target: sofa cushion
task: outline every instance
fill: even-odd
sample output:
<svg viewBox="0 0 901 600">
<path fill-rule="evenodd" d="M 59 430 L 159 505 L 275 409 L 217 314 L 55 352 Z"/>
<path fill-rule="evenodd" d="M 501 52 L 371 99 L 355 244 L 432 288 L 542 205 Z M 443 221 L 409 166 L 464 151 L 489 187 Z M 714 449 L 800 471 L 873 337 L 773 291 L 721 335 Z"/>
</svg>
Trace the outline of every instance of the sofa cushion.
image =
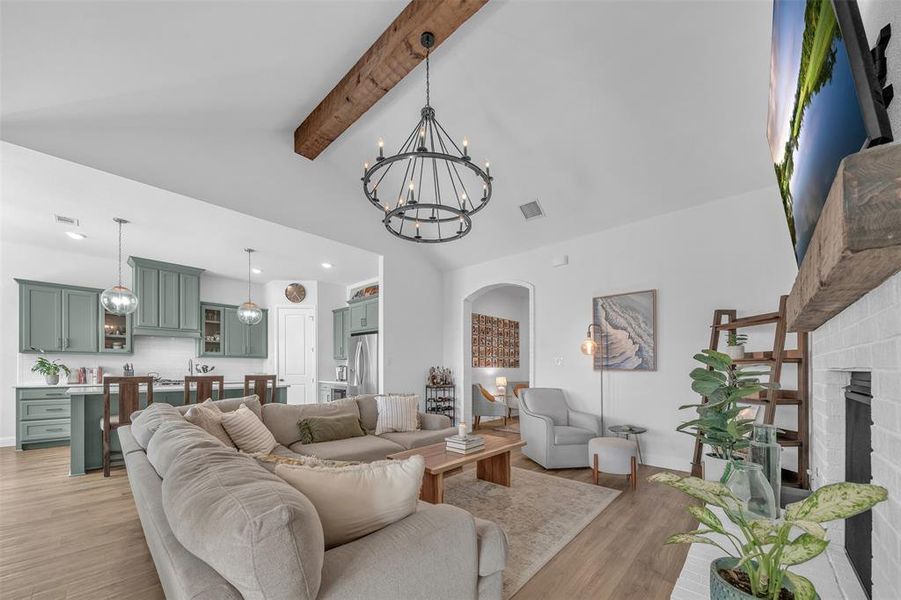
<svg viewBox="0 0 901 600">
<path fill-rule="evenodd" d="M 435 430 L 423 430 L 407 432 L 390 432 L 382 434 L 379 437 L 387 439 L 402 446 L 406 449 L 411 449 L 444 442 L 445 438 L 458 434 L 457 428 L 449 427 L 450 428 Z"/>
<path fill-rule="evenodd" d="M 261 413 L 261 406 L 258 395 L 253 394 L 249 396 L 211 401 L 222 412 L 231 412 L 237 410 L 242 404 L 247 406 L 258 418 L 262 418 Z M 176 407 L 179 412 L 184 415 L 195 405 L 189 404 Z"/>
<path fill-rule="evenodd" d="M 281 479 L 266 471 L 251 457 L 221 446 L 207 449 L 199 460 L 192 452 L 174 461 L 162 485 L 164 511 L 176 538 L 190 552 L 208 564 L 233 585 L 246 600 L 294 599 L 313 600 L 318 595 L 323 561 L 323 533 L 318 515 L 308 499 Z"/>
<path fill-rule="evenodd" d="M 359 411 L 356 402 L 351 399 L 344 399 L 322 404 L 294 405 L 275 403 L 266 403 L 262 409 L 262 421 L 272 433 L 279 444 L 288 447 L 300 440 L 299 421 L 304 418 L 314 416 L 333 416 L 345 414 L 350 414 L 359 418 Z"/>
<path fill-rule="evenodd" d="M 379 435 L 386 432 L 393 432 L 414 431 L 419 429 L 418 413 L 419 399 L 416 395 L 393 395 L 377 395 L 378 415 L 375 434 Z"/>
<path fill-rule="evenodd" d="M 417 455 L 407 459 L 397 461 L 389 460 L 337 467 L 280 464 L 275 467 L 275 473 L 305 495 L 314 504 L 322 524 L 326 549 L 347 543 L 379 530 L 415 512 L 417 506 L 425 463 L 423 457 Z"/>
<path fill-rule="evenodd" d="M 220 441 L 224 445 L 230 447 L 236 447 L 234 443 L 222 425 L 222 417 L 223 413 L 219 407 L 215 405 L 211 399 L 208 399 L 201 404 L 192 406 L 185 414 L 186 421 L 199 427 Z"/>
<path fill-rule="evenodd" d="M 353 397 L 352 399 L 357 403 L 362 427 L 368 433 L 373 433 L 376 429 L 378 417 L 378 408 L 375 394 L 366 394 Z"/>
<path fill-rule="evenodd" d="M 385 459 L 387 455 L 403 451 L 404 447 L 389 440 L 374 436 L 368 435 L 366 436 L 313 444 L 304 444 L 296 443 L 289 446 L 290 450 L 299 454 L 333 460 L 371 462 Z"/>
<path fill-rule="evenodd" d="M 229 436 L 237 447 L 244 452 L 251 453 L 261 452 L 266 453 L 270 452 L 277 444 L 276 440 L 260 419 L 249 409 L 245 406 L 241 406 L 236 410 L 229 413 L 223 413 L 221 418 L 222 424 Z"/>
<path fill-rule="evenodd" d="M 137 411 L 131 415 L 131 432 L 133 436 L 142 448 L 146 449 L 153 435 L 163 422 L 168 421 L 185 421 L 181 412 L 171 405 L 163 402 L 151 403 L 145 410 Z"/>
<path fill-rule="evenodd" d="M 361 426 L 359 418 L 351 414 L 342 414 L 333 416 L 312 416 L 302 419 L 298 424 L 301 436 L 300 443 L 307 444 L 338 440 L 366 435 Z"/>
<path fill-rule="evenodd" d="M 553 428 L 555 445 L 567 445 L 586 444 L 591 439 L 597 436 L 595 432 L 576 427 L 566 426 L 554 426 Z"/>
<path fill-rule="evenodd" d="M 204 450 L 212 448 L 225 448 L 235 454 L 236 450 L 232 447 L 226 447 L 217 439 L 199 427 L 185 421 L 170 421 L 162 424 L 151 439 L 146 450 L 148 460 L 161 478 L 165 479 L 166 475 L 174 461 L 195 450 Z"/>
</svg>

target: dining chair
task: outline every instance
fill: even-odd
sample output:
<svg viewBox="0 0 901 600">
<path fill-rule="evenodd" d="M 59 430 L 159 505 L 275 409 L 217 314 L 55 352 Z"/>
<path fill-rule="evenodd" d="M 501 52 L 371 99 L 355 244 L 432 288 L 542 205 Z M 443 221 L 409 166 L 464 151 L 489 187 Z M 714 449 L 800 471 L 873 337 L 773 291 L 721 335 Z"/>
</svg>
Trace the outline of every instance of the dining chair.
<svg viewBox="0 0 901 600">
<path fill-rule="evenodd" d="M 257 395 L 261 404 L 276 401 L 276 375 L 262 375 L 254 374 L 252 375 L 245 375 L 244 382 L 244 395 L 248 397 L 252 393 Z M 251 382 L 253 387 L 251 392 Z"/>
<path fill-rule="evenodd" d="M 102 455 L 103 477 L 110 477 L 110 437 L 112 431 L 122 426 L 131 424 L 130 415 L 141 408 L 140 403 L 140 385 L 146 385 L 146 405 L 149 406 L 153 401 L 153 378 L 149 376 L 140 376 L 118 377 L 106 376 L 103 381 L 103 415 L 100 421 L 102 444 Z M 118 407 L 117 415 L 111 415 L 111 386 L 117 386 Z"/>
<path fill-rule="evenodd" d="M 191 388 L 192 384 L 196 384 L 195 402 L 199 404 L 210 398 L 216 400 L 221 400 L 225 398 L 224 393 L 224 376 L 220 375 L 216 376 L 208 375 L 200 376 L 186 376 L 184 382 L 184 391 L 183 404 L 187 405 L 191 403 Z M 213 398 L 213 390 L 218 383 L 218 398 Z"/>
</svg>

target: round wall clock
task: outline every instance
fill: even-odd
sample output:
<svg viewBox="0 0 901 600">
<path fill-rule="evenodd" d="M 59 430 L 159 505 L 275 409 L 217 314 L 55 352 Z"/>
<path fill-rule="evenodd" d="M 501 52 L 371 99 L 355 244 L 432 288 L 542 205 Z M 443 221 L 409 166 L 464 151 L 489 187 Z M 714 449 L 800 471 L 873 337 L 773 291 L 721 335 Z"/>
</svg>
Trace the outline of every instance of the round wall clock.
<svg viewBox="0 0 901 600">
<path fill-rule="evenodd" d="M 293 303 L 300 303 L 306 298 L 306 291 L 303 285 L 299 283 L 292 283 L 285 288 L 285 295 L 288 300 Z"/>
</svg>

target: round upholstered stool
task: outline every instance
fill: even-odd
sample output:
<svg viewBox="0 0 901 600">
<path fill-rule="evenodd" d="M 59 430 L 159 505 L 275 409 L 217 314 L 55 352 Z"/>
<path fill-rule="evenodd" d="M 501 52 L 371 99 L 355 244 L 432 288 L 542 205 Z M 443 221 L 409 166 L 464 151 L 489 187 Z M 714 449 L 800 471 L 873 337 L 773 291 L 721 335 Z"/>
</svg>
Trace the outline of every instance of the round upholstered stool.
<svg viewBox="0 0 901 600">
<path fill-rule="evenodd" d="M 589 462 L 592 466 L 593 481 L 597 486 L 599 472 L 610 474 L 627 475 L 631 483 L 631 489 L 636 489 L 637 483 L 637 449 L 634 440 L 615 437 L 597 437 L 588 441 Z"/>
</svg>

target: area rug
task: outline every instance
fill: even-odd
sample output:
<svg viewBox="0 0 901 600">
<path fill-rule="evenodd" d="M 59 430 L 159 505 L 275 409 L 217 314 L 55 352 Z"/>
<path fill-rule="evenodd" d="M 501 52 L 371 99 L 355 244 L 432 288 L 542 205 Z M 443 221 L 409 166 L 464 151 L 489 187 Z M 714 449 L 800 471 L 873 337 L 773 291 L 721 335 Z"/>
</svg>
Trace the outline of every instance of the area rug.
<svg viewBox="0 0 901 600">
<path fill-rule="evenodd" d="M 512 487 L 507 487 L 479 480 L 475 476 L 475 469 L 467 469 L 463 472 L 445 479 L 444 502 L 459 507 L 483 519 L 494 521 L 505 531 L 508 541 L 508 561 L 503 577 L 503 598 L 509 599 L 536 573 L 615 499 L 619 491 L 513 467 L 512 472 Z"/>
</svg>

